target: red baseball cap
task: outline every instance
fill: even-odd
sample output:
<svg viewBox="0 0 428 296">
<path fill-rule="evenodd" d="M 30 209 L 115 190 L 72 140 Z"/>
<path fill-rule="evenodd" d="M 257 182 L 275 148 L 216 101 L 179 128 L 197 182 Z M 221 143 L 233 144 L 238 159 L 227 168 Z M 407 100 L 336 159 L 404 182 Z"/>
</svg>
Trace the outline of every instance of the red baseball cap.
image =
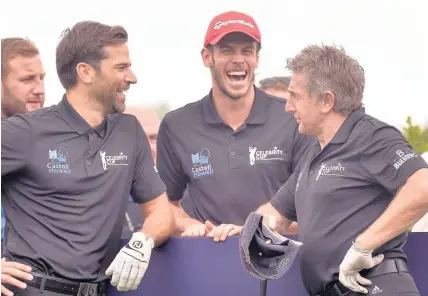
<svg viewBox="0 0 428 296">
<path fill-rule="evenodd" d="M 233 11 L 229 11 L 221 14 L 214 17 L 210 23 L 205 36 L 204 47 L 205 47 L 209 44 L 214 45 L 222 39 L 226 35 L 233 32 L 238 32 L 243 33 L 251 37 L 256 41 L 260 43 L 261 41 L 261 34 L 259 29 L 256 23 L 252 17 L 243 13 Z"/>
</svg>

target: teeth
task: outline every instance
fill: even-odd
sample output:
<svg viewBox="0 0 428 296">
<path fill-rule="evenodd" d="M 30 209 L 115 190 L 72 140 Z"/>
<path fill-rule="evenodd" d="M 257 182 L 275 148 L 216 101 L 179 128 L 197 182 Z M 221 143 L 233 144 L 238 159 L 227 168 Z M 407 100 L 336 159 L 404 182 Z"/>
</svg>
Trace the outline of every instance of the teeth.
<svg viewBox="0 0 428 296">
<path fill-rule="evenodd" d="M 229 71 L 231 72 L 227 72 L 228 75 L 239 76 L 244 76 L 246 75 L 246 71 Z"/>
</svg>

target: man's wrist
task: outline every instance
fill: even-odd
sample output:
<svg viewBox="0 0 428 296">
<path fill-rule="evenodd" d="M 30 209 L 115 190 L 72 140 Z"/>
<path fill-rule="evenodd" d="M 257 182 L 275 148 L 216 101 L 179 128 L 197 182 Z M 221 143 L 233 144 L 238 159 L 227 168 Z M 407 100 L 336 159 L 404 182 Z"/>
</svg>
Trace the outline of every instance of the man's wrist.
<svg viewBox="0 0 428 296">
<path fill-rule="evenodd" d="M 364 253 L 368 254 L 372 253 L 374 249 L 371 245 L 370 243 L 365 240 L 363 235 L 359 235 L 353 242 L 353 246 L 356 250 L 362 252 L 360 253 Z"/>
<path fill-rule="evenodd" d="M 149 234 L 147 237 L 145 233 L 141 231 L 136 231 L 138 232 L 134 232 L 129 243 L 131 245 L 135 248 L 138 248 L 139 243 L 137 242 L 141 242 L 144 244 L 148 244 L 152 250 L 154 247 L 154 240 Z"/>
<path fill-rule="evenodd" d="M 149 245 L 150 245 L 151 249 L 153 249 L 155 245 L 154 240 L 150 235 L 146 240 Z"/>
<path fill-rule="evenodd" d="M 361 248 L 363 247 L 360 247 L 356 241 L 353 241 L 352 244 L 352 248 L 353 246 L 354 250 L 358 251 L 360 253 L 367 254 L 371 254 L 372 252 L 372 250 Z"/>
</svg>

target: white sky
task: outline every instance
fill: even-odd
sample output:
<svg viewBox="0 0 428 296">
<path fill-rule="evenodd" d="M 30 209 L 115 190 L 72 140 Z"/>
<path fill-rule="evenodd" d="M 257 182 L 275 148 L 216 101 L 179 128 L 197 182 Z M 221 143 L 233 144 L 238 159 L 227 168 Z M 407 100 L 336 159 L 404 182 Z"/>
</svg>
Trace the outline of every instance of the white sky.
<svg viewBox="0 0 428 296">
<path fill-rule="evenodd" d="M 134 1 L 89 0 L 59 1 L 17 1 L 3 0 L 0 6 L 0 37 L 25 36 L 33 40 L 40 49 L 45 68 L 48 74 L 46 78 L 46 106 L 58 103 L 61 98 L 63 91 L 56 74 L 55 61 L 55 49 L 62 31 L 79 21 L 93 20 L 109 24 L 123 25 L 127 29 L 130 39 L 129 44 L 133 69 L 140 83 L 131 87 L 127 97 L 127 105 L 150 104 L 166 100 L 175 108 L 200 99 L 208 92 L 211 86 L 209 72 L 203 65 L 200 56 L 200 50 L 208 23 L 215 14 L 230 10 L 237 10 L 253 15 L 261 30 L 263 46 L 257 78 L 276 75 L 288 75 L 285 69 L 285 59 L 293 56 L 306 45 L 314 43 L 335 43 L 341 45 L 362 64 L 366 72 L 366 88 L 364 101 L 368 113 L 396 126 L 403 125 L 407 115 L 411 115 L 416 123 L 428 123 L 428 96 L 425 89 L 428 85 L 428 22 L 423 0 L 395 1 L 330 1 L 242 0 L 192 1 L 188 0 L 174 1 Z"/>
</svg>

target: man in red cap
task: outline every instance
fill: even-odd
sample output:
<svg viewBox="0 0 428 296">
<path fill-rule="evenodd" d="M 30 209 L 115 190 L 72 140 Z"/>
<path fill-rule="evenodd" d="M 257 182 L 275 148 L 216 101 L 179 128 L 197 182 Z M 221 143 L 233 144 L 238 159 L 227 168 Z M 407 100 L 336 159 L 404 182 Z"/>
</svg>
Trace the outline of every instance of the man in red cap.
<svg viewBox="0 0 428 296">
<path fill-rule="evenodd" d="M 176 231 L 184 236 L 210 236 L 216 241 L 223 241 L 229 236 L 238 234 L 240 229 L 249 213 L 255 210 L 274 195 L 296 169 L 302 156 L 312 139 L 299 135 L 296 120 L 285 111 L 285 100 L 271 96 L 260 90 L 254 84 L 254 73 L 259 63 L 259 52 L 261 48 L 261 33 L 253 18 L 243 13 L 231 11 L 216 16 L 209 24 L 201 52 L 201 56 L 205 66 L 210 69 L 212 80 L 212 89 L 203 99 L 171 112 L 165 116 L 161 123 L 157 143 L 157 169 L 167 188 L 168 195 L 175 211 L 177 226 Z"/>
</svg>

